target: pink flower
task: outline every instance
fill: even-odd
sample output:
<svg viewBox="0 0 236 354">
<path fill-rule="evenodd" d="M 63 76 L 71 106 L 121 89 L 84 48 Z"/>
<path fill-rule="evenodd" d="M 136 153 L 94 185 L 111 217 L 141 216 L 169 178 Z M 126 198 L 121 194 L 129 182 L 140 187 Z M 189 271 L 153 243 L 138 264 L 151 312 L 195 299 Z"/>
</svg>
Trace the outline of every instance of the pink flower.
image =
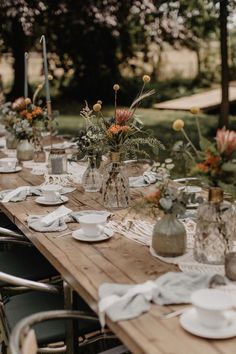
<svg viewBox="0 0 236 354">
<path fill-rule="evenodd" d="M 234 131 L 226 130 L 225 126 L 224 128 L 220 129 L 217 131 L 216 140 L 217 147 L 220 153 L 225 153 L 225 155 L 231 155 L 236 149 L 236 132 Z"/>
<path fill-rule="evenodd" d="M 131 118 L 133 113 L 130 110 L 126 109 L 117 109 L 116 111 L 116 115 L 115 120 L 116 118 L 116 123 L 121 124 L 126 122 Z"/>
</svg>

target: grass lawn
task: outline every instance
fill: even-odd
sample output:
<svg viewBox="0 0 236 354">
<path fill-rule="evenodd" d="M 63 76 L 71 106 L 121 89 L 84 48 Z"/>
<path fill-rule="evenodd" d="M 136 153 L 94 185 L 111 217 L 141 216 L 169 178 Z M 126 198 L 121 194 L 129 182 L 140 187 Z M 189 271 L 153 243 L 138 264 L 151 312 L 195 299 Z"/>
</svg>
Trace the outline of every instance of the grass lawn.
<svg viewBox="0 0 236 354">
<path fill-rule="evenodd" d="M 177 119 L 183 119 L 185 123 L 185 128 L 191 138 L 195 141 L 197 141 L 197 131 L 194 117 L 191 113 L 183 111 L 173 111 L 139 108 L 137 113 L 147 128 L 153 130 L 154 135 L 162 141 L 166 147 L 172 146 L 174 142 L 183 138 L 182 133 L 178 133 L 172 130 L 172 123 Z M 71 109 L 69 107 L 62 107 L 61 114 L 58 118 L 59 126 L 59 132 L 62 134 L 76 136 L 77 132 L 83 125 L 83 120 L 79 115 L 80 107 L 73 106 L 72 104 Z M 199 118 L 203 134 L 209 136 L 214 136 L 216 129 L 217 129 L 218 119 L 217 115 L 213 115 L 201 114 Z M 104 117 L 111 117 L 113 113 L 112 107 L 104 107 L 103 111 Z M 235 129 L 236 123 L 236 117 L 231 117 L 231 124 Z"/>
</svg>

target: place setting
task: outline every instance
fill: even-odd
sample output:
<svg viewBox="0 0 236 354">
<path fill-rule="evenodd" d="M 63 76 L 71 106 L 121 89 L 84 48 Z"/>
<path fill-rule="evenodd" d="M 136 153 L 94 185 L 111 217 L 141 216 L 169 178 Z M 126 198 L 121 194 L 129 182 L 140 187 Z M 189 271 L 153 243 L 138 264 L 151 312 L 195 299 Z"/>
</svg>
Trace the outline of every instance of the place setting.
<svg viewBox="0 0 236 354">
<path fill-rule="evenodd" d="M 18 165 L 18 160 L 16 158 L 12 157 L 8 157 L 4 158 L 1 158 L 0 161 L 0 173 L 6 173 L 4 174 L 20 172 L 22 169 L 22 167 Z"/>
<path fill-rule="evenodd" d="M 51 206 L 63 204 L 67 202 L 68 202 L 69 198 L 67 196 L 63 195 L 63 187 L 59 185 L 53 184 L 47 184 L 49 185 L 43 185 L 42 188 L 41 186 L 42 196 L 37 197 L 35 200 L 36 203 L 47 206 Z"/>
</svg>

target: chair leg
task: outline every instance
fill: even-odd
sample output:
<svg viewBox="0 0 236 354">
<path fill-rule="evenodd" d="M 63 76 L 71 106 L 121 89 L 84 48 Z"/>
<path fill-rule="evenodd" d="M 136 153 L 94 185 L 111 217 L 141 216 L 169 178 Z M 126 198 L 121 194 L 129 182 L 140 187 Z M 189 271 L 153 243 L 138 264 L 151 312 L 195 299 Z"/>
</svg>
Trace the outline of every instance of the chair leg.
<svg viewBox="0 0 236 354">
<path fill-rule="evenodd" d="M 69 354 L 79 354 L 78 337 L 78 322 L 75 320 L 67 320 L 66 323 L 66 353 Z M 64 281 L 63 283 L 64 291 L 64 308 L 67 310 L 74 310 L 76 309 L 76 305 L 75 303 L 76 299 L 75 294 L 72 288 Z"/>
</svg>

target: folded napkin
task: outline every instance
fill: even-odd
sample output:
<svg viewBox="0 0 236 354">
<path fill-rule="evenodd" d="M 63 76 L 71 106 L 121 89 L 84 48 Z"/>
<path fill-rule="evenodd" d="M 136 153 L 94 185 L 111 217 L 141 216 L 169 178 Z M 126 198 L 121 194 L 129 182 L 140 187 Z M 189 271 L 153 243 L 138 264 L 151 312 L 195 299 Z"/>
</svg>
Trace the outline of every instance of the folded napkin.
<svg viewBox="0 0 236 354">
<path fill-rule="evenodd" d="M 68 215 L 73 211 L 65 206 L 61 206 L 52 212 L 46 215 L 30 215 L 27 220 L 27 223 L 29 227 L 36 231 L 43 232 L 48 232 L 63 231 L 68 228 L 66 222 L 71 221 L 71 219 Z"/>
<path fill-rule="evenodd" d="M 196 290 L 209 287 L 214 281 L 218 281 L 221 284 L 226 282 L 222 276 L 213 276 L 209 274 L 191 273 L 179 273 L 169 272 L 152 281 L 148 281 L 144 283 L 136 285 L 132 285 L 109 283 L 102 284 L 99 289 L 99 314 L 101 325 L 105 326 L 105 312 L 111 320 L 116 321 L 132 319 L 150 310 L 150 302 L 160 305 L 175 304 L 189 303 L 191 293 Z"/>
<path fill-rule="evenodd" d="M 144 187 L 154 183 L 157 181 L 157 177 L 158 177 L 156 172 L 150 171 L 145 171 L 142 176 L 134 177 L 129 177 L 129 186 L 133 188 Z"/>
</svg>

